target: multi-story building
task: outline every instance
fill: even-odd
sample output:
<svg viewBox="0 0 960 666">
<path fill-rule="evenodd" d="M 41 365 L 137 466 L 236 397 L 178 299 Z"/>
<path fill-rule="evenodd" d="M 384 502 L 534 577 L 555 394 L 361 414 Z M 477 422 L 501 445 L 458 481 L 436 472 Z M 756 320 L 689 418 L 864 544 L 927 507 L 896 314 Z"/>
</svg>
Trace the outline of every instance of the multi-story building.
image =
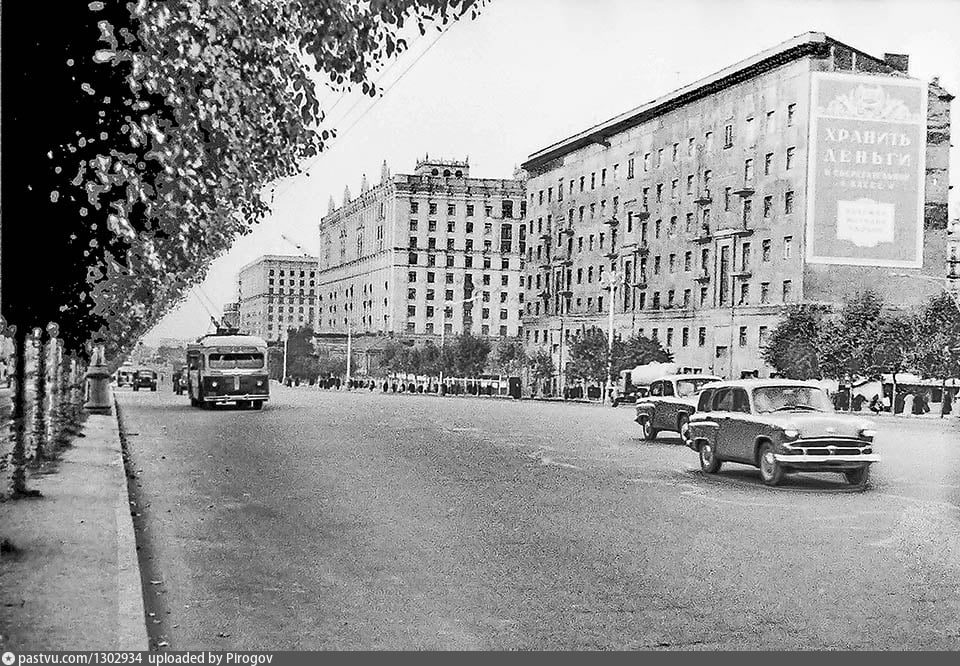
<svg viewBox="0 0 960 666">
<path fill-rule="evenodd" d="M 237 278 L 239 313 L 239 326 L 242 332 L 261 337 L 268 341 L 281 340 L 285 330 L 307 326 L 316 326 L 317 283 L 317 258 L 309 256 L 265 255 L 241 268 Z"/>
<path fill-rule="evenodd" d="M 347 188 L 340 209 L 330 202 L 330 211 L 320 221 L 318 333 L 387 333 L 413 335 L 457 334 L 465 331 L 484 336 L 519 336 L 521 320 L 521 278 L 525 244 L 523 179 L 470 178 L 468 161 L 437 160 L 428 158 L 417 162 L 414 173 L 392 175 L 384 162 L 379 185 L 369 188 L 364 176 L 360 194 L 354 199 Z"/>
<path fill-rule="evenodd" d="M 225 327 L 230 328 L 240 328 L 240 305 L 238 301 L 224 304 L 223 309 L 222 322 Z"/>
<path fill-rule="evenodd" d="M 925 287 L 911 274 L 945 275 L 950 95 L 934 81 L 927 85 L 907 76 L 908 56 L 874 57 L 819 33 L 807 33 L 532 154 L 522 166 L 527 172 L 528 235 L 523 337 L 529 346 L 550 349 L 561 376 L 571 338 L 581 329 L 597 326 L 606 332 L 611 308 L 616 332 L 625 336 L 635 331 L 659 340 L 681 365 L 730 377 L 769 373 L 759 354 L 766 335 L 776 325 L 785 302 L 837 302 L 854 291 L 873 288 L 897 305 L 922 298 Z"/>
</svg>

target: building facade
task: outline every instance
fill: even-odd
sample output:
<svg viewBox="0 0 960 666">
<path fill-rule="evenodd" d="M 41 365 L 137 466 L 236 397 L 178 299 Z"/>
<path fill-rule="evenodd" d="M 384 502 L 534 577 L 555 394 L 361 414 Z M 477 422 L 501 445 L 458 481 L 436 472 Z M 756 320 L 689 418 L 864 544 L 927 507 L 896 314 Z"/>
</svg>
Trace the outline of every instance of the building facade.
<svg viewBox="0 0 960 666">
<path fill-rule="evenodd" d="M 530 347 L 553 353 L 559 390 L 571 338 L 589 326 L 607 330 L 611 306 L 615 331 L 625 337 L 634 331 L 659 340 L 682 366 L 726 376 L 770 375 L 759 354 L 767 333 L 775 327 L 785 304 L 802 301 L 836 303 L 853 292 L 874 287 L 892 304 L 920 300 L 925 288 L 914 274 L 945 276 L 950 95 L 934 81 L 927 86 L 907 77 L 907 56 L 873 57 L 818 33 L 807 33 L 530 155 L 526 162 L 528 235 L 523 337 Z M 917 187 L 913 188 L 919 206 L 912 211 L 917 254 L 905 260 L 841 259 L 829 264 L 808 260 L 808 222 L 847 224 L 835 234 L 843 252 L 897 250 L 898 242 L 881 244 L 871 236 L 891 231 L 893 219 L 877 221 L 893 205 L 874 201 L 855 215 L 841 211 L 845 201 L 824 213 L 813 204 L 833 194 L 825 184 L 812 192 L 811 174 L 823 181 L 831 173 L 817 170 L 821 159 L 877 164 L 892 159 L 873 175 L 853 170 L 842 186 L 867 189 L 855 202 L 874 197 L 872 179 L 920 163 Z M 848 114 L 874 111 L 876 97 L 893 104 L 879 86 L 905 82 L 920 88 L 925 115 L 896 116 L 916 120 L 920 158 L 888 144 L 909 139 L 878 139 L 878 129 L 832 131 L 823 119 L 824 138 L 864 136 L 878 144 L 865 151 L 825 147 L 811 150 L 811 85 L 828 72 L 848 72 L 859 107 Z"/>
<path fill-rule="evenodd" d="M 364 177 L 359 196 L 353 198 L 347 188 L 340 209 L 330 202 L 330 210 L 319 223 L 318 328 L 319 333 L 369 333 L 431 336 L 466 332 L 491 337 L 511 337 L 520 335 L 522 297 L 521 282 L 525 244 L 523 179 L 470 178 L 468 161 L 423 159 L 417 163 L 413 174 L 392 175 L 384 163 L 379 184 L 369 188 Z"/>
<path fill-rule="evenodd" d="M 239 328 L 243 333 L 257 336 L 269 341 L 281 340 L 285 330 L 307 326 L 316 327 L 317 303 L 317 258 L 310 256 L 265 255 L 241 268 L 237 280 L 237 295 Z"/>
</svg>

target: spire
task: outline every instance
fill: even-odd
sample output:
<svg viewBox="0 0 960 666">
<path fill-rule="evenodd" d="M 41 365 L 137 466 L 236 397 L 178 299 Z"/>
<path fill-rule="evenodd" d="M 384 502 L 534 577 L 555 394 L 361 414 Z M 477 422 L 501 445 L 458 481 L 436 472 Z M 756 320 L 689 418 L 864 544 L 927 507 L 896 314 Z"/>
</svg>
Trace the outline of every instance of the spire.
<svg viewBox="0 0 960 666">
<path fill-rule="evenodd" d="M 345 186 L 343 198 L 343 203 L 344 205 L 348 204 L 351 200 L 352 199 L 351 194 L 349 188 L 349 186 Z"/>
<path fill-rule="evenodd" d="M 385 159 L 382 164 L 381 171 L 381 184 L 382 184 L 389 180 L 391 175 L 388 165 Z"/>
<path fill-rule="evenodd" d="M 333 198 L 330 194 L 328 205 L 328 214 L 333 212 L 336 210 L 336 206 Z"/>
<path fill-rule="evenodd" d="M 365 172 L 362 176 L 360 188 L 361 193 L 365 192 L 369 190 L 369 186 L 367 178 Z"/>
</svg>

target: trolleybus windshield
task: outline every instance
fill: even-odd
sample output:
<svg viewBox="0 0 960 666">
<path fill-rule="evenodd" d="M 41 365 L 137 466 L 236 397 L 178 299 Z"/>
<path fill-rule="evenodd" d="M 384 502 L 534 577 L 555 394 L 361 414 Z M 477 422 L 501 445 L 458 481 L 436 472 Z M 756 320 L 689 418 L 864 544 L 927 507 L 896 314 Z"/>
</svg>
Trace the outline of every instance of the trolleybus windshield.
<svg viewBox="0 0 960 666">
<path fill-rule="evenodd" d="M 258 369 L 264 367 L 264 358 L 263 354 L 253 353 L 211 353 L 208 357 L 208 367 L 212 369 Z"/>
</svg>

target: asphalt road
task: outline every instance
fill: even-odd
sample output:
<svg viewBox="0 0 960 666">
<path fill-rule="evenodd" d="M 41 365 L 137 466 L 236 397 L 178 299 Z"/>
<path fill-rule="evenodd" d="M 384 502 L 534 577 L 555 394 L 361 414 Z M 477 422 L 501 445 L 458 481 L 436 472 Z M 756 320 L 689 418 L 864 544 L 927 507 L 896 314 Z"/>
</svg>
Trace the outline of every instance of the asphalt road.
<svg viewBox="0 0 960 666">
<path fill-rule="evenodd" d="M 641 441 L 631 408 L 277 388 L 264 411 L 194 410 L 167 385 L 159 392 L 119 393 L 128 438 L 152 646 L 219 649 L 960 649 L 960 420 L 881 418 L 877 449 L 883 456 L 866 491 L 853 490 L 838 474 L 793 476 L 777 489 L 763 486 L 755 469 L 729 465 L 714 477 L 700 473 L 696 455 L 667 434 L 654 443 Z"/>
</svg>

